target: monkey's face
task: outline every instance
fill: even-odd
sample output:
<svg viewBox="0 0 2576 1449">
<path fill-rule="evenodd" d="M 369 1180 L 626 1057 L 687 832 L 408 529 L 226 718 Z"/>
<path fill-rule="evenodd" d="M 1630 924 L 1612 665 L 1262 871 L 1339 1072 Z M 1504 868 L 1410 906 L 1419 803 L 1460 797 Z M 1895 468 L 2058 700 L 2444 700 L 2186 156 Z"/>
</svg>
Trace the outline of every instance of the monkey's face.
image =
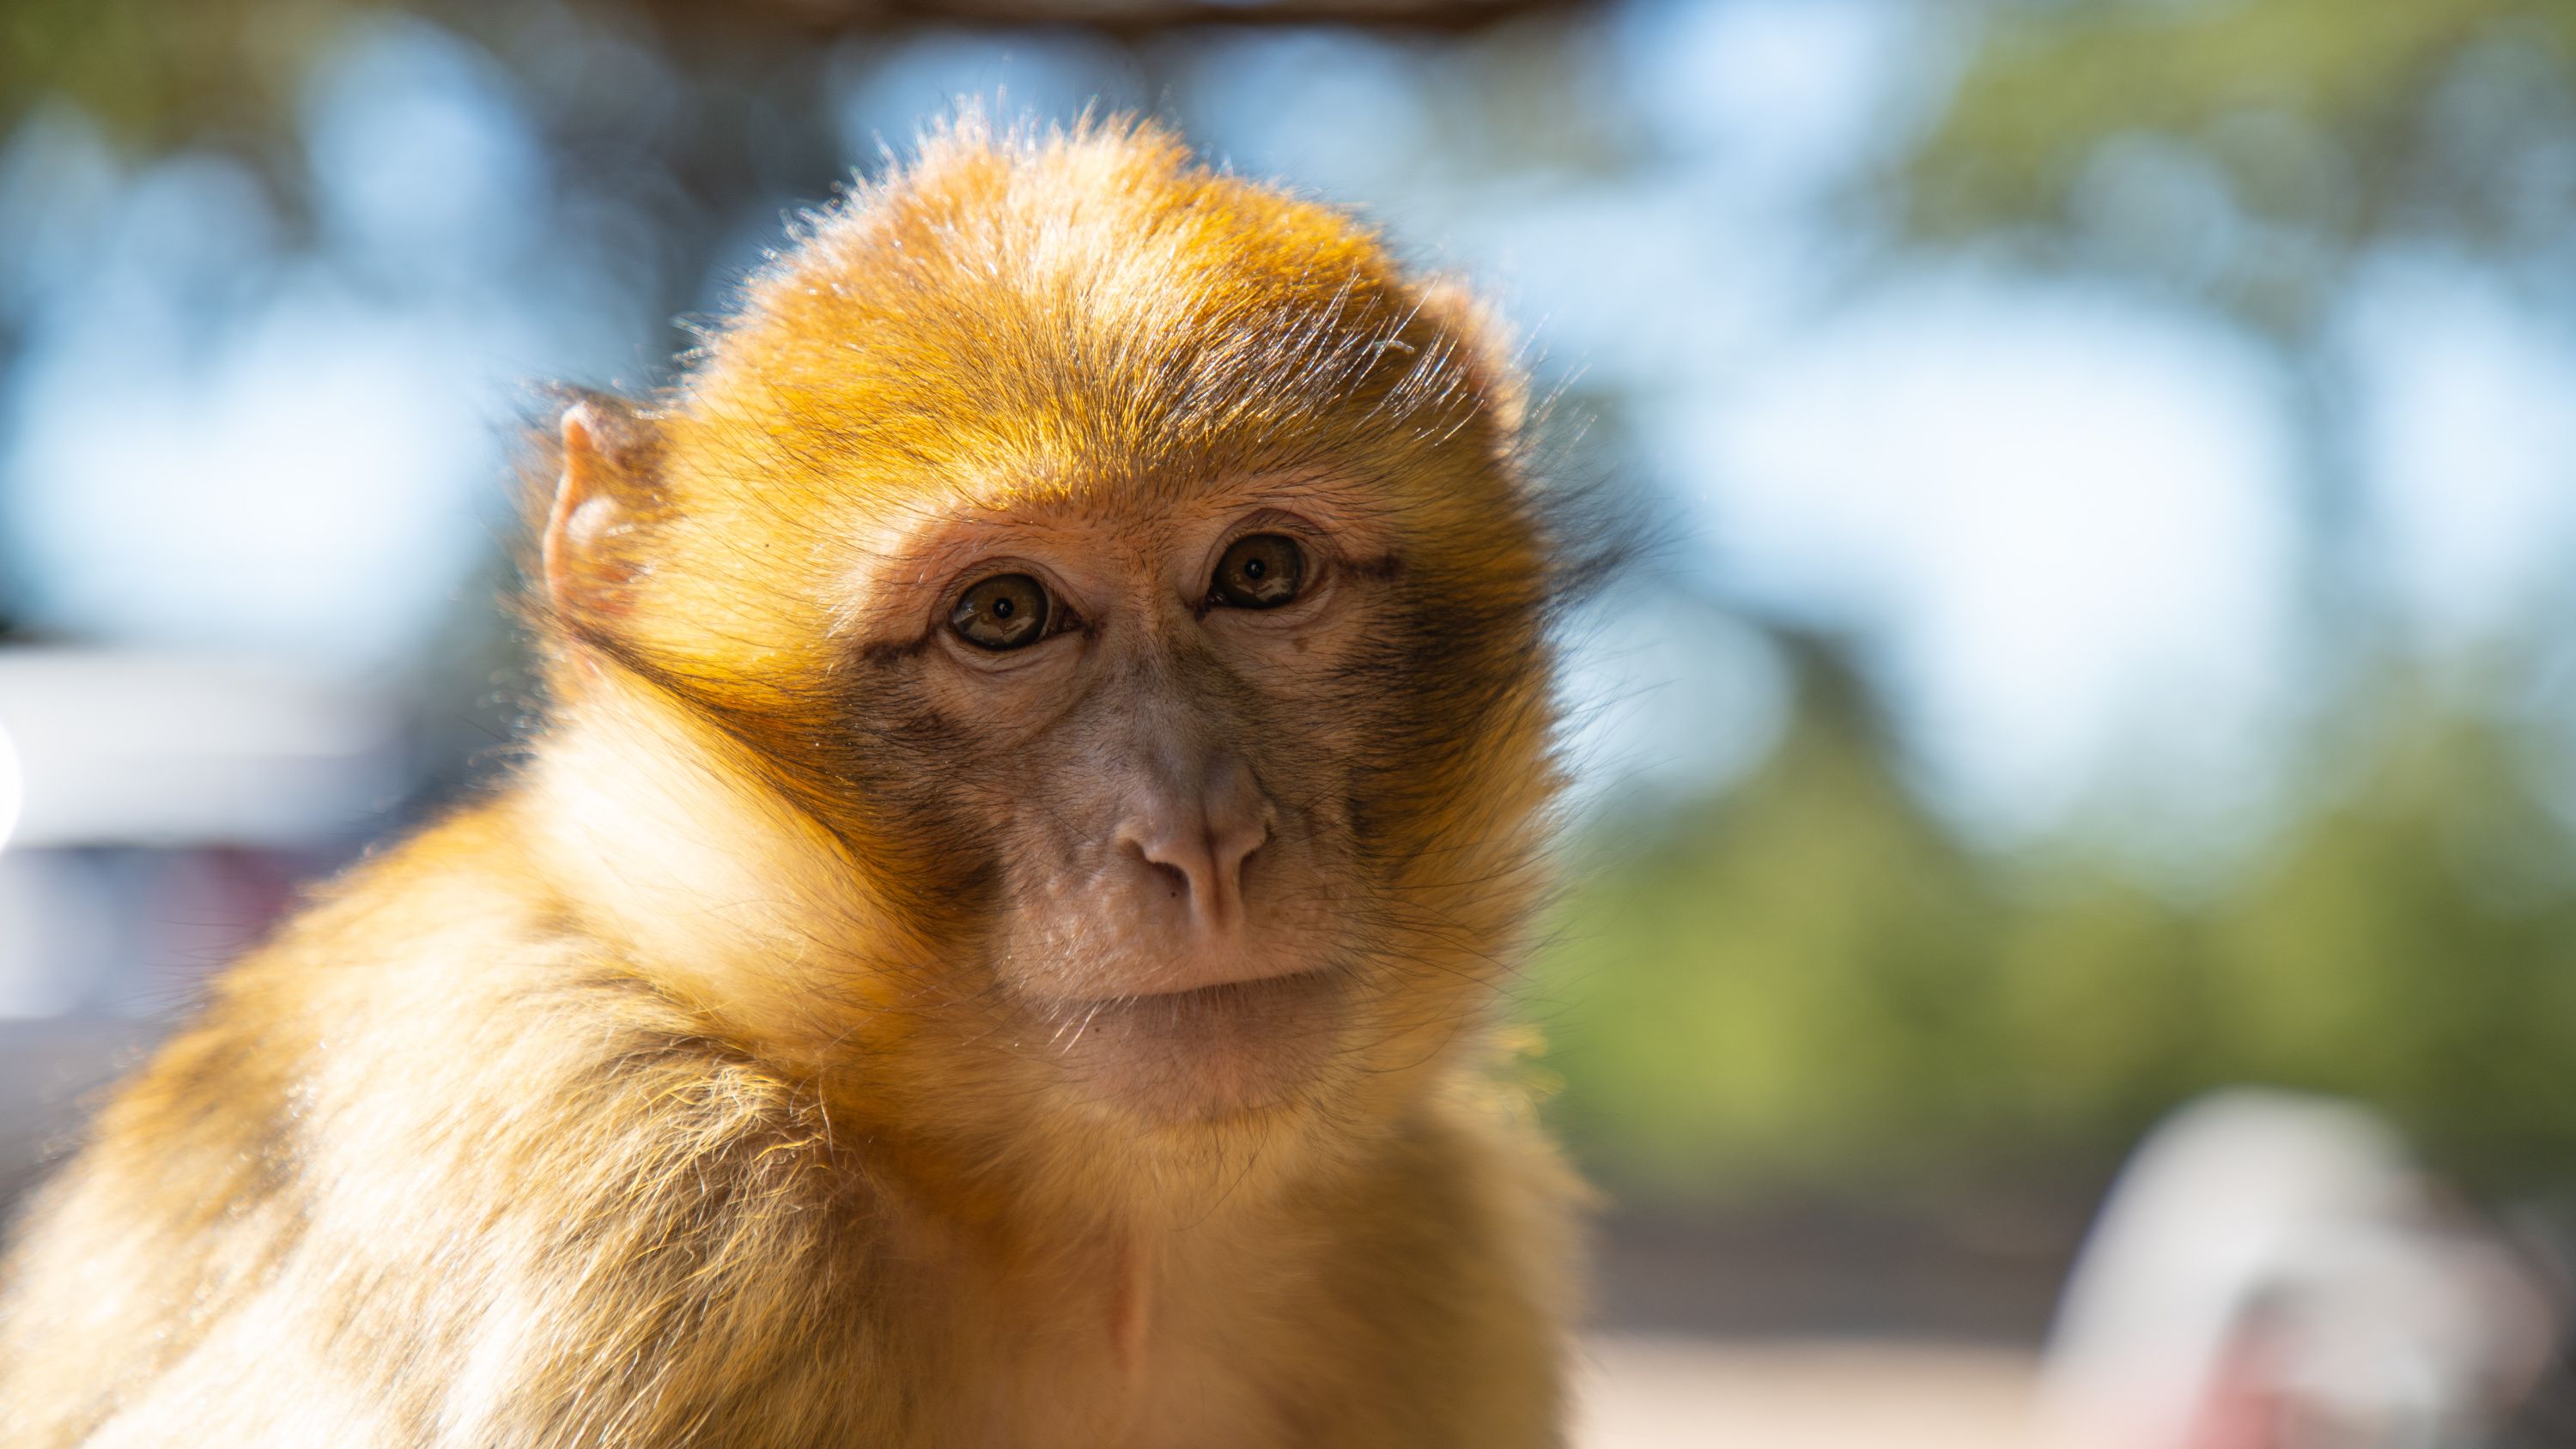
<svg viewBox="0 0 2576 1449">
<path fill-rule="evenodd" d="M 1282 476 L 1221 480 L 1190 489 L 1107 489 L 921 519 L 878 546 L 852 578 L 855 645 L 874 673 L 867 730 L 943 781 L 946 795 L 897 828 L 946 837 L 984 866 L 966 889 L 984 902 L 970 932 L 1016 1034 L 1092 1092 L 1169 1116 L 1221 1113 L 1270 1104 L 1315 1080 L 1365 1004 L 1393 881 L 1362 833 L 1380 816 L 1365 798 L 1400 726 L 1384 646 L 1408 626 L 1399 596 L 1403 556 L 1385 511 L 1345 479 Z"/>
<path fill-rule="evenodd" d="M 549 589 L 576 638 L 697 722 L 624 746 L 625 779 L 591 787 L 603 809 L 715 740 L 712 784 L 633 829 L 685 819 L 706 847 L 655 875 L 669 953 L 707 961 L 704 995 L 803 1036 L 829 1067 L 937 1098 L 954 1117 L 1068 1100 L 1092 1115 L 1173 1125 L 1293 1113 L 1351 1121 L 1395 1096 L 1476 1018 L 1529 907 L 1532 819 L 1553 787 L 1542 613 L 1555 579 L 1536 505 L 1512 466 L 1512 406 L 1478 363 L 1474 320 L 1406 282 L 1366 236 L 1332 213 L 1133 150 L 1111 178 L 1071 151 L 955 159 L 818 234 L 761 285 L 665 415 L 603 445 L 576 416 L 546 549 Z"/>
<path fill-rule="evenodd" d="M 923 492 L 900 510 L 834 497 L 777 520 L 778 536 L 698 554 L 678 520 L 608 644 L 739 753 L 700 773 L 740 785 L 658 813 L 715 843 L 682 895 L 643 896 L 642 909 L 728 925 L 756 903 L 789 902 L 768 953 L 810 987 L 787 1003 L 859 1071 L 947 1088 L 955 1106 L 1069 1088 L 1071 1101 L 1167 1124 L 1354 1105 L 1354 1095 L 1393 1090 L 1475 1021 L 1529 901 L 1530 817 L 1551 788 L 1540 612 L 1548 581 L 1527 508 L 1476 452 L 1352 453 L 1343 466 L 1142 479 L 1077 456 L 1047 462 L 1055 484 Z M 674 748 L 659 738 L 629 743 L 613 790 L 636 790 L 673 769 Z M 775 824 L 790 808 L 836 847 L 827 861 Z"/>
</svg>

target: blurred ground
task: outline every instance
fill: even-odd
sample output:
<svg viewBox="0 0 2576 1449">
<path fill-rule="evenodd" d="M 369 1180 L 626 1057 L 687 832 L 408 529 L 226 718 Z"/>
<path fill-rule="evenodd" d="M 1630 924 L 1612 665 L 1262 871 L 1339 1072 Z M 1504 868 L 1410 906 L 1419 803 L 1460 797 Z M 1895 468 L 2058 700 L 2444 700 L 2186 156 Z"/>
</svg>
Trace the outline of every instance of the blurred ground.
<svg viewBox="0 0 2576 1449">
<path fill-rule="evenodd" d="M 2072 1209 L 2064 1221 L 1987 1221 L 1985 1235 L 1932 1229 L 1924 1216 L 1874 1216 L 1849 1207 L 1809 1204 L 1792 1211 L 1679 1215 L 1613 1211 L 1600 1222 L 1592 1280 L 1597 1328 L 1585 1342 L 1579 1387 L 1577 1449 L 1679 1449 L 1683 1446 L 1742 1446 L 1746 1449 L 2009 1449 L 2023 1442 L 2036 1351 L 2084 1215 Z"/>
<path fill-rule="evenodd" d="M 2007 1449 L 2023 1440 L 2033 1365 L 2032 1356 L 2015 1350 L 1901 1342 L 1743 1342 L 1677 1337 L 1604 1334 L 1588 1342 L 1575 1442 L 1579 1449 L 1679 1449 L 1683 1446 L 1741 1445 L 1749 1449 Z"/>
</svg>

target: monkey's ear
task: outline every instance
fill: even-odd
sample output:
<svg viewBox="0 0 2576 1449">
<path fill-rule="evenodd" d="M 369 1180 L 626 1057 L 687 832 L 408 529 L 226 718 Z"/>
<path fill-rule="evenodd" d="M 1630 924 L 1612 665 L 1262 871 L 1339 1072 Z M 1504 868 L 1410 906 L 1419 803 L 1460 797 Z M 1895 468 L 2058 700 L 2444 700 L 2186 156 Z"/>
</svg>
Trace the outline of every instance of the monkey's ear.
<svg viewBox="0 0 2576 1449">
<path fill-rule="evenodd" d="M 1508 451 L 1520 441 L 1528 409 L 1528 378 L 1518 358 L 1518 339 L 1492 308 L 1460 278 L 1436 276 L 1420 287 L 1418 308 L 1460 352 L 1478 394 L 1497 425 L 1503 447 Z"/>
<path fill-rule="evenodd" d="M 568 622 L 605 624 L 631 608 L 633 585 L 646 567 L 645 533 L 664 510 L 657 434 L 651 417 L 627 402 L 604 394 L 580 393 L 562 412 L 559 424 L 559 471 L 540 537 L 541 575 L 551 609 Z"/>
</svg>

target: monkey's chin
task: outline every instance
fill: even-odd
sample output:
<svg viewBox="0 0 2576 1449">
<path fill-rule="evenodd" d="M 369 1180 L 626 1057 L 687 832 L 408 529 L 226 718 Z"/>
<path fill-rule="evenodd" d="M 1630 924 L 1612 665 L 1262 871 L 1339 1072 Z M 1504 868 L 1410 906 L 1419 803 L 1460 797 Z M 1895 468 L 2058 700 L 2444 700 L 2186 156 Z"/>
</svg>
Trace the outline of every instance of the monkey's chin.
<svg viewBox="0 0 2576 1449">
<path fill-rule="evenodd" d="M 1057 1040 L 1062 1064 L 1074 1082 L 1100 1103 L 1163 1124 L 1213 1122 L 1292 1107 L 1309 1098 L 1333 1058 L 1350 1007 L 1340 979 L 1331 971 L 1315 970 L 1167 993 L 1053 1004 L 1052 1011 L 1063 1022 Z"/>
</svg>

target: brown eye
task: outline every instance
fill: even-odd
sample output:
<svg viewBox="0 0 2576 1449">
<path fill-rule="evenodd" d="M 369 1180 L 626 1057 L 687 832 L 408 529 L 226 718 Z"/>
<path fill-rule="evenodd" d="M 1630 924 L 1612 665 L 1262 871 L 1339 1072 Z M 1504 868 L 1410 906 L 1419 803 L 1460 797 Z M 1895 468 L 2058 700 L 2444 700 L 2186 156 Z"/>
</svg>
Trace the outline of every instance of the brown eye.
<svg viewBox="0 0 2576 1449">
<path fill-rule="evenodd" d="M 1223 606 L 1248 609 L 1271 609 L 1293 601 L 1301 592 L 1307 569 L 1303 553 L 1296 541 L 1279 534 L 1258 534 L 1244 537 L 1231 545 L 1218 562 L 1211 588 L 1211 602 Z"/>
<path fill-rule="evenodd" d="M 960 637 L 981 648 L 1000 652 L 1019 648 L 1043 638 L 1050 613 L 1049 597 L 1043 585 L 1026 574 L 1005 574 L 982 580 L 965 591 L 951 611 L 950 626 Z"/>
</svg>

